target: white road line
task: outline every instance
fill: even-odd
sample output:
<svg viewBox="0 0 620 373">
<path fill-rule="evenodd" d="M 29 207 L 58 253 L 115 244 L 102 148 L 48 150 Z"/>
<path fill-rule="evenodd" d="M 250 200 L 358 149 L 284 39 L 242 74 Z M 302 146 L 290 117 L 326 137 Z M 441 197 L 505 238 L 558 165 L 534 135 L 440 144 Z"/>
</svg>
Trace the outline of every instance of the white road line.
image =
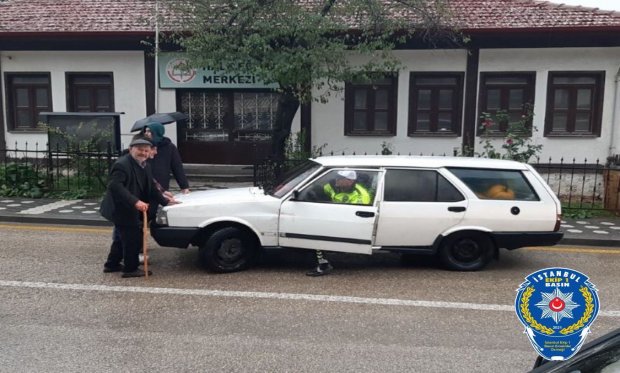
<svg viewBox="0 0 620 373">
<path fill-rule="evenodd" d="M 29 209 L 23 210 L 18 213 L 22 214 L 41 214 L 45 212 L 64 207 L 80 202 L 79 200 L 62 200 L 58 201 L 44 205 L 35 207 Z"/>
<path fill-rule="evenodd" d="M 497 311 L 505 311 L 514 312 L 514 307 L 510 305 L 488 304 L 451 302 L 381 298 L 373 298 L 308 294 L 262 292 L 232 291 L 197 289 L 190 289 L 147 287 L 119 286 L 74 284 L 40 282 L 12 281 L 0 280 L 0 287 L 32 288 L 39 289 L 70 290 L 100 292 L 110 292 L 156 294 L 204 296 L 270 299 L 349 303 L 404 306 L 415 307 L 474 310 Z M 620 311 L 601 311 L 598 316 L 620 317 Z"/>
</svg>

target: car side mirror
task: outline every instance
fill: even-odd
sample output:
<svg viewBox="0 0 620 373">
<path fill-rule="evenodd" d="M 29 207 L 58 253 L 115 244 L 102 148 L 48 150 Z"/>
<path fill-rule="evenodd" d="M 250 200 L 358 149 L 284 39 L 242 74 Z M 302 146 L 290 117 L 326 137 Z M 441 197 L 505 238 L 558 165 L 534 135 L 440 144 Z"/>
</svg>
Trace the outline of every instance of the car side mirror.
<svg viewBox="0 0 620 373">
<path fill-rule="evenodd" d="M 289 200 L 294 201 L 298 200 L 300 192 L 298 190 L 294 190 L 293 193 L 293 195 L 291 199 Z"/>
</svg>

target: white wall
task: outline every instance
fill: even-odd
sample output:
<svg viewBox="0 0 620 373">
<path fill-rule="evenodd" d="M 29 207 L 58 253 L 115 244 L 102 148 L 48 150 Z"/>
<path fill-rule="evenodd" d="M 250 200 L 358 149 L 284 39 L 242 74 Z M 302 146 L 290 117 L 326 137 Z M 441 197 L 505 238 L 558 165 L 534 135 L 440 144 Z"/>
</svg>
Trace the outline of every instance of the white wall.
<svg viewBox="0 0 620 373">
<path fill-rule="evenodd" d="M 533 137 L 534 143 L 543 145 L 541 160 L 547 161 L 550 156 L 559 162 L 559 158 L 563 156 L 567 159 L 576 158 L 579 162 L 586 158 L 593 163 L 598 157 L 603 164 L 609 154 L 619 153 L 620 139 L 620 131 L 615 130 L 612 137 L 612 128 L 620 126 L 618 115 L 613 118 L 616 85 L 615 81 L 620 64 L 620 48 L 542 48 L 540 49 L 503 49 L 481 50 L 479 68 L 480 72 L 491 71 L 536 71 L 536 83 L 534 109 L 534 125 L 538 130 Z M 549 138 L 543 137 L 546 110 L 548 71 L 605 71 L 604 100 L 600 137 L 588 138 L 555 137 Z"/>
<path fill-rule="evenodd" d="M 129 131 L 134 122 L 146 115 L 145 81 L 144 74 L 144 53 L 140 51 L 1 51 L 0 56 L 1 76 L 6 72 L 49 72 L 51 76 L 52 106 L 54 112 L 66 112 L 66 91 L 65 72 L 112 72 L 114 81 L 114 106 L 116 112 L 126 112 L 121 117 L 121 140 L 122 144 L 128 144 L 133 134 Z M 47 141 L 47 133 L 33 133 L 5 132 L 7 147 L 12 148 L 17 141 L 18 148 L 24 148 L 27 141 L 30 149 L 36 143 L 44 147 Z M 4 82 L 2 86 L 3 107 L 6 108 L 6 95 Z M 6 115 L 3 120 L 6 124 Z"/>
<path fill-rule="evenodd" d="M 620 125 L 620 93 L 616 94 L 618 87 L 616 81 L 620 63 L 620 48 L 541 48 L 537 49 L 489 49 L 480 51 L 479 72 L 513 71 L 536 71 L 536 79 L 534 113 L 534 125 L 538 130 L 533 137 L 533 143 L 543 145 L 541 158 L 546 160 L 551 156 L 559 161 L 561 156 L 594 161 L 599 158 L 603 163 L 608 154 L 620 154 L 620 129 L 612 131 L 612 128 Z M 337 153 L 378 153 L 384 141 L 393 145 L 394 151 L 403 154 L 451 154 L 456 147 L 460 149 L 462 138 L 407 137 L 409 84 L 409 76 L 411 71 L 448 71 L 465 72 L 467 59 L 466 50 L 437 50 L 435 51 L 396 51 L 395 53 L 406 67 L 399 72 L 398 89 L 397 124 L 396 137 L 366 137 L 344 136 L 344 92 L 333 95 L 327 104 L 313 103 L 312 114 L 312 144 L 318 146 L 326 144 L 326 152 L 333 151 Z M 601 137 L 593 138 L 543 138 L 546 103 L 547 77 L 549 71 L 606 71 Z M 480 139 L 476 138 L 476 150 L 481 151 Z M 501 149 L 501 140 L 494 140 L 497 149 Z"/>
<path fill-rule="evenodd" d="M 397 121 L 396 136 L 391 137 L 375 136 L 344 136 L 344 92 L 334 93 L 326 104 L 312 103 L 312 144 L 316 146 L 327 144 L 325 148 L 326 152 L 362 154 L 366 152 L 370 154 L 380 153 L 382 143 L 386 142 L 392 145 L 394 153 L 407 154 L 441 154 L 445 153 L 450 155 L 455 147 L 460 148 L 461 141 L 458 137 L 445 138 L 407 137 L 408 117 L 409 83 L 410 72 L 419 71 L 464 72 L 467 58 L 466 51 L 462 50 L 435 50 L 433 51 L 395 51 L 394 54 L 401 60 L 404 67 L 399 73 L 398 86 Z"/>
</svg>

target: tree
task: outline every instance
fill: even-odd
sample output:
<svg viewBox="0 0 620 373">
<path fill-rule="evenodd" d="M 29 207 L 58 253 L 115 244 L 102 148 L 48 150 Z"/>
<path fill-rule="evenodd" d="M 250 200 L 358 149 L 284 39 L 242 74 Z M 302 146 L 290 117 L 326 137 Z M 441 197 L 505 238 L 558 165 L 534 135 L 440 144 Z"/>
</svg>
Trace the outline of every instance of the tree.
<svg viewBox="0 0 620 373">
<path fill-rule="evenodd" d="M 182 12 L 184 33 L 177 34 L 176 41 L 185 52 L 192 67 L 215 67 L 229 73 L 251 74 L 268 84 L 277 83 L 280 92 L 278 109 L 274 127 L 272 152 L 275 157 L 283 157 L 286 138 L 290 133 L 293 118 L 301 104 L 313 101 L 326 102 L 331 93 L 343 89 L 343 82 L 354 79 L 367 80 L 379 73 L 396 72 L 401 64 L 390 52 L 401 43 L 411 39 L 415 32 L 427 40 L 434 40 L 437 30 L 446 30 L 440 26 L 445 12 L 443 0 L 323 0 L 182 0 L 172 1 L 175 11 Z"/>
</svg>

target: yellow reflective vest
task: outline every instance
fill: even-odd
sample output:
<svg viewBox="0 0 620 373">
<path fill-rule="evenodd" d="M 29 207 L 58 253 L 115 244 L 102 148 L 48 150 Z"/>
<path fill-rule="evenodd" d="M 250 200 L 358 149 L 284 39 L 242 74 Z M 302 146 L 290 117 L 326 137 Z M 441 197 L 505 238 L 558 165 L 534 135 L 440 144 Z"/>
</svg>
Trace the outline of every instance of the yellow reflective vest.
<svg viewBox="0 0 620 373">
<path fill-rule="evenodd" d="M 355 204 L 360 204 L 369 205 L 372 200 L 371 196 L 367 189 L 360 184 L 356 183 L 352 191 L 350 192 L 336 192 L 332 186 L 332 185 L 328 183 L 323 188 L 325 193 L 331 198 L 332 202 L 338 203 Z"/>
</svg>

